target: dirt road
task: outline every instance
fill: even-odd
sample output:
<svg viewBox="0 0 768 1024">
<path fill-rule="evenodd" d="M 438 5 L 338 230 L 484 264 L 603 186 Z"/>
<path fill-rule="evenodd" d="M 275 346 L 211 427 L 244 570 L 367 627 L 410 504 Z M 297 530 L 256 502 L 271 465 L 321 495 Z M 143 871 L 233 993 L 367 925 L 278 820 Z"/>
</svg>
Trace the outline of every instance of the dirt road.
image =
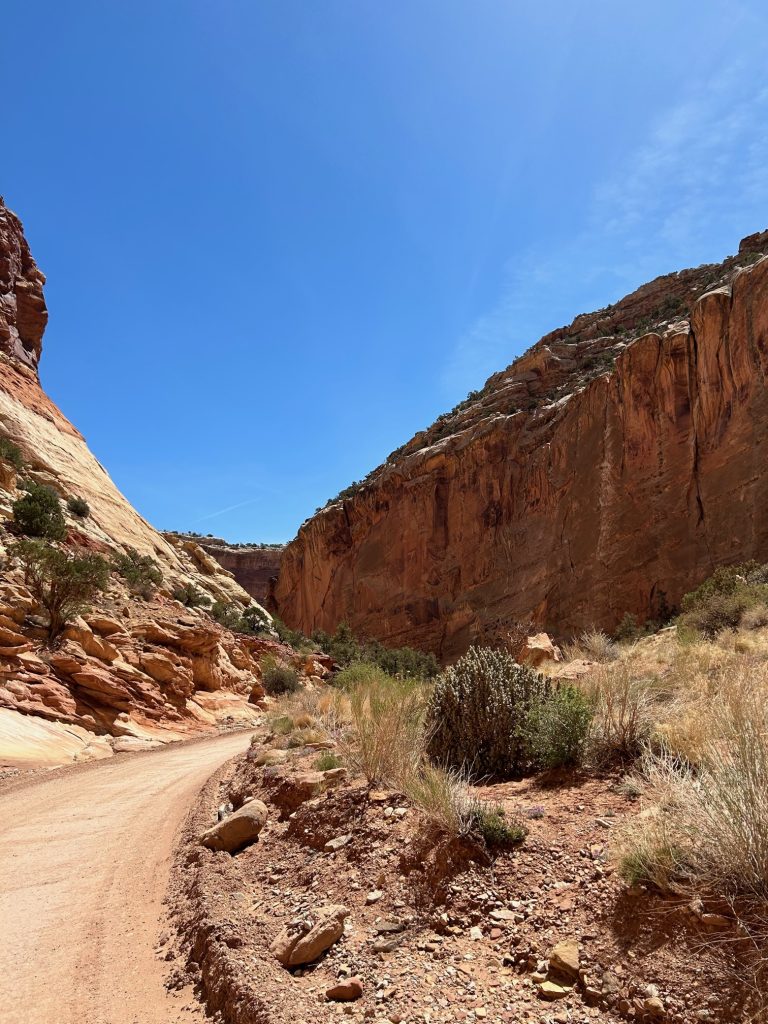
<svg viewBox="0 0 768 1024">
<path fill-rule="evenodd" d="M 155 953 L 163 915 L 162 908 L 175 841 L 186 815 L 202 785 L 221 763 L 246 748 L 250 735 L 240 733 L 75 768 L 0 795 L 0 1023 L 7 1024 L 173 1024 L 203 1019 L 164 990 L 164 966 Z"/>
</svg>

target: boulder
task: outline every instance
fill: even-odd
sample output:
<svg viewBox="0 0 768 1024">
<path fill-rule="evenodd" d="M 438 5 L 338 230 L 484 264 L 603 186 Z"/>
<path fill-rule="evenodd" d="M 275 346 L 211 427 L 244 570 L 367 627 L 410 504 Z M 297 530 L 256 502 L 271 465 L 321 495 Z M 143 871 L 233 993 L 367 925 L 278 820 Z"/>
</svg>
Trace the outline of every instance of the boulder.
<svg viewBox="0 0 768 1024">
<path fill-rule="evenodd" d="M 546 631 L 527 637 L 521 660 L 533 667 L 538 667 L 542 664 L 550 661 L 559 662 L 563 658 L 559 647 L 555 646 Z"/>
<path fill-rule="evenodd" d="M 281 964 L 288 967 L 314 962 L 344 934 L 344 922 L 349 915 L 349 911 L 344 905 L 329 905 L 320 908 L 314 916 L 314 923 L 310 921 L 293 922 L 284 928 L 272 943 L 270 949 Z"/>
<path fill-rule="evenodd" d="M 256 841 L 267 820 L 268 812 L 266 805 L 258 800 L 254 799 L 206 831 L 200 839 L 201 844 L 209 849 L 233 854 L 250 845 Z"/>
</svg>

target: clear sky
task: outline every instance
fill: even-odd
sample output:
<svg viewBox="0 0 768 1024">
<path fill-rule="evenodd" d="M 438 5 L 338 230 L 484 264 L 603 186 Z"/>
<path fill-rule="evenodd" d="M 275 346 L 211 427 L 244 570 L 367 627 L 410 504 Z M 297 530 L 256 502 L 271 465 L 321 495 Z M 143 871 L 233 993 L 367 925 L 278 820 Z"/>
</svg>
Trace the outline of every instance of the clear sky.
<svg viewBox="0 0 768 1024">
<path fill-rule="evenodd" d="M 2 152 L 0 191 L 24 222 L 34 255 L 46 275 L 50 319 L 41 367 L 44 386 L 80 429 L 122 490 L 155 526 L 211 532 L 235 540 L 288 540 L 303 519 L 550 329 L 616 299 L 655 274 L 719 259 L 734 251 L 741 236 L 768 225 L 768 9 L 764 2 L 704 0 L 534 0 L 93 0 L 3 4 L 0 73 Z"/>
</svg>

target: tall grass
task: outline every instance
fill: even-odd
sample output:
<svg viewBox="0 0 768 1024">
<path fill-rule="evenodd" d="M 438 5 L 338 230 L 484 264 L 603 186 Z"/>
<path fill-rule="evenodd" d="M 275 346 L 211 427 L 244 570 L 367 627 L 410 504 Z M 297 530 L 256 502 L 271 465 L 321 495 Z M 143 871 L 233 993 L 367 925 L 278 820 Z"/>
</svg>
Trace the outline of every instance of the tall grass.
<svg viewBox="0 0 768 1024">
<path fill-rule="evenodd" d="M 663 889 L 686 890 L 745 903 L 768 918 L 765 908 L 768 897 L 768 711 L 764 668 L 759 686 L 747 672 L 709 702 L 701 729 L 708 735 L 699 746 L 695 764 L 666 749 L 657 754 L 647 753 L 642 764 L 645 809 L 628 826 L 621 843 L 623 869 L 630 878 L 646 878 Z"/>
</svg>

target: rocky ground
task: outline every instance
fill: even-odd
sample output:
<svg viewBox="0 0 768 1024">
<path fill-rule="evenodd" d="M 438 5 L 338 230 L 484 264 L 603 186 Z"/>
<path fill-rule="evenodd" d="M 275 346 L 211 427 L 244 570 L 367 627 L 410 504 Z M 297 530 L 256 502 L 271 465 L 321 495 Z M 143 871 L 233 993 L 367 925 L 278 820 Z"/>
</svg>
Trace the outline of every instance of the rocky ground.
<svg viewBox="0 0 768 1024">
<path fill-rule="evenodd" d="M 210 1005 L 228 1022 L 332 1021 L 345 1017 L 392 1022 L 537 1022 L 667 1020 L 678 1023 L 746 1021 L 745 1001 L 752 991 L 729 922 L 705 907 L 670 904 L 641 887 L 627 888 L 611 862 L 612 835 L 638 808 L 618 775 L 577 778 L 540 777 L 478 790 L 524 822 L 529 832 L 521 845 L 493 851 L 474 841 L 440 838 L 399 793 L 371 791 L 343 769 L 316 770 L 322 745 L 277 751 L 265 726 L 245 757 L 207 793 L 191 822 L 177 873 L 175 909 L 184 945 L 193 951 L 187 969 L 176 973 L 174 985 L 197 978 Z M 229 805 L 245 810 L 262 800 L 255 832 L 266 817 L 258 839 L 234 854 L 202 848 L 199 836 L 216 824 L 217 808 L 230 820 Z M 308 964 L 294 962 L 302 942 L 320 956 Z"/>
</svg>

